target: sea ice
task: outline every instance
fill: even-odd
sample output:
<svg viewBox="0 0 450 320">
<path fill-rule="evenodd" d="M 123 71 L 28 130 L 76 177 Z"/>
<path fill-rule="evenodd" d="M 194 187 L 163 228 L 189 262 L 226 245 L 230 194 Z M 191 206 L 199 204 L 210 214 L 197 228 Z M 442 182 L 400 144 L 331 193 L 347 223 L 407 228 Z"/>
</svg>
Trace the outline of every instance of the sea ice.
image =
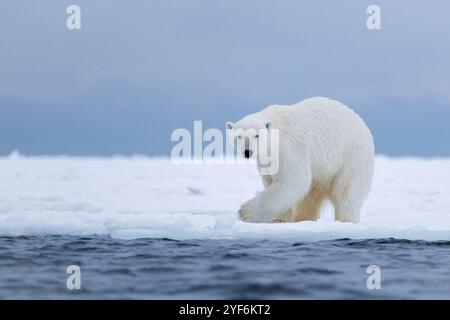
<svg viewBox="0 0 450 320">
<path fill-rule="evenodd" d="M 0 159 L 0 235 L 28 235 L 59 234 L 80 235 L 103 234 L 118 238 L 160 237 L 176 239 L 222 239 L 253 238 L 304 241 L 343 238 L 381 238 L 387 237 L 432 240 L 450 240 L 450 159 L 390 158 L 377 155 L 374 181 L 372 191 L 363 209 L 360 224 L 343 223 L 332 221 L 331 205 L 325 206 L 320 221 L 279 224 L 262 224 L 244 223 L 237 218 L 237 211 L 242 202 L 250 198 L 263 187 L 253 164 L 223 165 L 212 164 L 196 165 L 173 164 L 168 158 L 154 158 L 141 156 L 100 158 L 66 157 L 27 157 L 14 154 Z"/>
</svg>

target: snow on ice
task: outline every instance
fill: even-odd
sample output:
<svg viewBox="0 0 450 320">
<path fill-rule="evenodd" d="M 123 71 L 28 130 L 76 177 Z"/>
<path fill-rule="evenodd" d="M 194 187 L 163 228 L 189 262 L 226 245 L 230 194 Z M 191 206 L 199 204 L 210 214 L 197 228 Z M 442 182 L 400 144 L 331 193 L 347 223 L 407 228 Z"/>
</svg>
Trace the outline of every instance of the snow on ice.
<svg viewBox="0 0 450 320">
<path fill-rule="evenodd" d="M 101 234 L 124 239 L 131 239 L 143 237 L 182 239 L 223 239 L 252 238 L 307 241 L 342 238 L 353 238 L 357 239 L 389 237 L 411 239 L 438 240 L 450 240 L 450 159 L 389 158 L 380 156 L 376 157 L 376 167 L 372 191 L 362 211 L 360 225 L 332 221 L 331 205 L 325 206 L 320 221 L 277 224 L 260 224 L 244 223 L 238 219 L 237 214 L 240 204 L 263 188 L 254 165 L 249 164 L 227 165 L 176 165 L 166 158 L 152 158 L 143 156 L 100 158 L 62 157 L 27 157 L 13 154 L 0 159 L 0 235 L 31 235 L 54 234 L 83 235 Z"/>
</svg>

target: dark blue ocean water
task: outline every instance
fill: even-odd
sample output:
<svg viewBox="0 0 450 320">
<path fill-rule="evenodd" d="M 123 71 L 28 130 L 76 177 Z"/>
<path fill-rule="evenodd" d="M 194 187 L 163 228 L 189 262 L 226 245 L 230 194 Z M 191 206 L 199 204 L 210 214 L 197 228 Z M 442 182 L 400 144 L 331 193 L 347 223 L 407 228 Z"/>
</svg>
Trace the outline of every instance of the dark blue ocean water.
<svg viewBox="0 0 450 320">
<path fill-rule="evenodd" d="M 344 239 L 314 242 L 281 242 L 257 239 L 251 240 L 187 240 L 154 239 L 120 240 L 100 236 L 86 237 L 60 236 L 23 237 L 4 237 L 0 238 L 0 298 L 5 299 L 178 299 L 378 299 L 382 298 L 393 299 L 421 299 L 425 298 L 450 299 L 450 241 L 429 242 L 390 239 L 362 240 Z M 66 286 L 66 268 L 70 265 L 79 265 L 81 272 L 81 290 L 69 290 Z M 381 289 L 368 290 L 366 283 L 367 277 L 366 268 L 373 263 L 381 268 Z"/>
</svg>

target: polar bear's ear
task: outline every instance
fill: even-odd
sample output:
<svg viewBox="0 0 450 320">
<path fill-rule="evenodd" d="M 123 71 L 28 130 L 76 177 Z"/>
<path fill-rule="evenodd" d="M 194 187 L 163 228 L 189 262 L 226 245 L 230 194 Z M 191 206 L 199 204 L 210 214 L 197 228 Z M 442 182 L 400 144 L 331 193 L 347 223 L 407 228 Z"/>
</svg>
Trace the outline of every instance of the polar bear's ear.
<svg viewBox="0 0 450 320">
<path fill-rule="evenodd" d="M 270 130 L 272 127 L 272 121 L 269 120 L 266 124 L 266 126 L 265 124 L 266 129 Z"/>
<path fill-rule="evenodd" d="M 225 128 L 228 129 L 232 129 L 234 124 L 234 123 L 229 121 L 225 123 Z"/>
</svg>

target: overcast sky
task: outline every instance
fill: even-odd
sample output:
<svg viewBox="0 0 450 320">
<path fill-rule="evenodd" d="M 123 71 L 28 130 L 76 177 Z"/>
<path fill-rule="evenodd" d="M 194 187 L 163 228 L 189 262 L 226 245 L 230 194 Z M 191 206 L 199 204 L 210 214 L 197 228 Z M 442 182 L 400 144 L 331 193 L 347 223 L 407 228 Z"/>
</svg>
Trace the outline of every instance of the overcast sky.
<svg viewBox="0 0 450 320">
<path fill-rule="evenodd" d="M 195 0 L 189 1 L 173 0 L 135 1 L 115 0 L 45 0 L 39 1 L 1 0 L 0 8 L 0 154 L 9 154 L 13 149 L 25 154 L 63 154 L 100 155 L 141 153 L 150 154 L 169 154 L 171 148 L 170 133 L 177 127 L 192 128 L 194 120 L 204 120 L 204 126 L 222 128 L 225 121 L 234 121 L 248 113 L 257 111 L 270 104 L 291 104 L 311 96 L 321 95 L 340 100 L 360 113 L 374 133 L 377 152 L 392 155 L 450 156 L 450 2 L 445 0 L 423 1 L 337 1 Z M 70 31 L 66 27 L 66 7 L 75 3 L 81 7 L 81 30 Z M 370 31 L 366 26 L 368 4 L 377 4 L 381 7 L 382 30 Z"/>
</svg>

